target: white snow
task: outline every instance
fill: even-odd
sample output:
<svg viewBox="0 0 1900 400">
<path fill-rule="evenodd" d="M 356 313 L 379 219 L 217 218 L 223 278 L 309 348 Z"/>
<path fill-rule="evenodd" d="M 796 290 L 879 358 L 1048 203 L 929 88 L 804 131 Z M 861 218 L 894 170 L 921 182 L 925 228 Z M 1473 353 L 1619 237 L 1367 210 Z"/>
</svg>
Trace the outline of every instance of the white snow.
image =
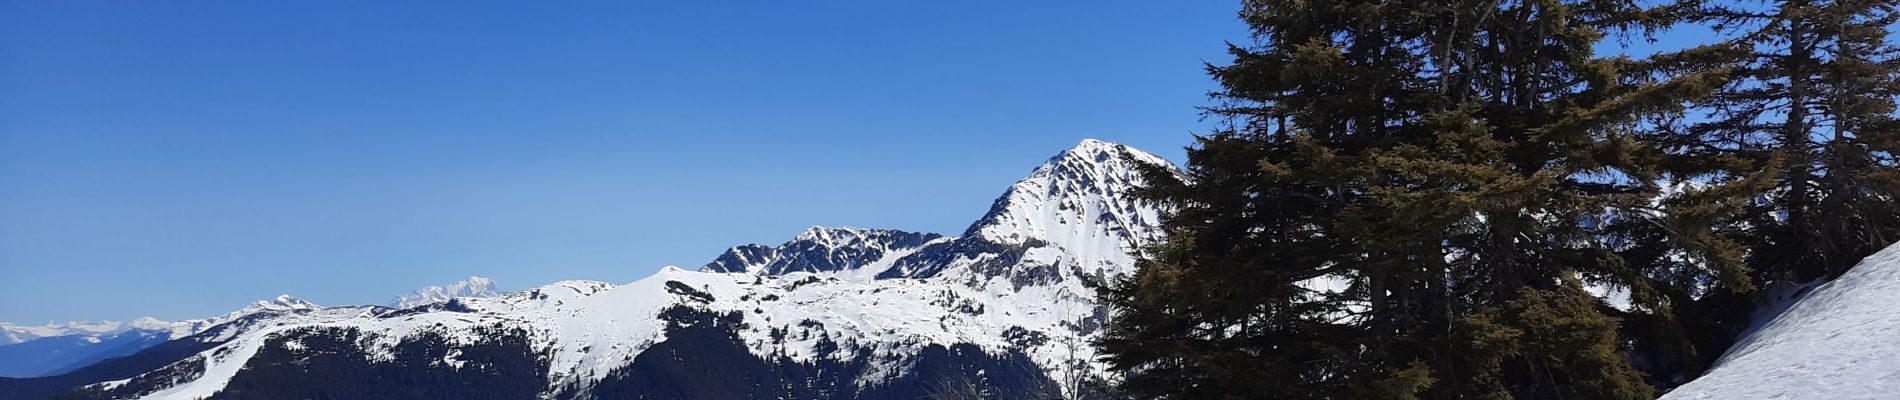
<svg viewBox="0 0 1900 400">
<path fill-rule="evenodd" d="M 87 335 L 92 336 L 111 335 L 123 332 L 131 328 L 131 324 L 118 321 L 70 321 L 62 323 L 49 322 L 43 325 L 22 325 L 0 322 L 0 345 L 12 344 L 41 338 L 71 335 Z"/>
<path fill-rule="evenodd" d="M 402 309 L 448 301 L 449 299 L 461 297 L 472 298 L 498 297 L 501 293 L 496 290 L 494 282 L 488 278 L 477 276 L 472 276 L 466 279 L 443 286 L 428 286 L 413 292 L 396 297 L 387 304 L 391 307 Z"/>
<path fill-rule="evenodd" d="M 1008 190 L 963 237 L 936 239 L 917 247 L 895 248 L 867 239 L 873 231 L 855 228 L 812 228 L 794 238 L 818 244 L 828 257 L 839 249 L 877 248 L 881 255 L 843 270 L 770 274 L 753 267 L 771 260 L 740 259 L 744 272 L 697 272 L 669 266 L 646 278 L 623 285 L 589 281 L 564 281 L 493 297 L 463 297 L 467 312 L 427 311 L 390 318 L 377 318 L 390 310 L 371 307 L 316 307 L 287 297 L 255 306 L 278 312 L 220 332 L 231 340 L 199 355 L 208 361 L 203 377 L 147 397 L 154 398 L 189 398 L 215 393 L 270 336 L 298 327 L 349 327 L 363 332 L 372 361 L 393 357 L 386 351 L 402 338 L 427 329 L 464 345 L 480 338 L 474 328 L 499 323 L 529 331 L 531 344 L 550 353 L 549 388 L 592 383 L 665 338 L 666 323 L 655 317 L 668 308 L 680 306 L 721 313 L 739 313 L 745 320 L 738 336 L 757 355 L 781 354 L 804 362 L 820 356 L 814 347 L 826 336 L 853 353 L 862 349 L 890 362 L 871 366 L 860 382 L 876 382 L 904 371 L 909 358 L 928 345 L 972 344 L 993 353 L 1020 349 L 1052 376 L 1065 376 L 1071 366 L 1081 365 L 1084 374 L 1105 374 L 1088 341 L 1100 334 L 1100 312 L 1089 279 L 1098 283 L 1135 270 L 1132 252 L 1156 236 L 1159 213 L 1153 206 L 1127 200 L 1124 192 L 1143 183 L 1134 163 L 1168 165 L 1164 159 L 1117 144 L 1088 140 L 1049 160 Z M 980 240 L 1020 247 L 1020 259 L 1006 265 L 975 268 L 1005 255 L 991 253 L 957 254 L 927 277 L 877 279 L 877 274 L 927 247 L 947 247 L 957 240 Z M 449 292 L 488 285 L 485 279 L 456 288 L 424 289 L 418 299 L 442 301 Z M 1040 344 L 1024 347 L 1007 339 L 1004 332 L 1028 332 L 1048 338 Z M 713 296 L 711 300 L 668 290 L 670 281 Z M 782 341 L 772 338 L 775 329 L 786 333 Z M 439 362 L 460 365 L 452 356 Z"/>
<path fill-rule="evenodd" d="M 1131 199 L 1126 191 L 1145 184 L 1136 167 L 1138 163 L 1172 166 L 1165 159 L 1121 145 L 1089 139 L 1042 164 L 1028 176 L 1012 186 L 998 202 L 998 207 L 979 221 L 974 229 L 978 236 L 1001 243 L 1023 243 L 1031 238 L 1055 243 L 1076 258 L 1069 260 L 1089 265 L 1115 264 L 1132 267 L 1127 251 L 1133 240 L 1146 240 L 1159 220 L 1159 209 Z"/>
<path fill-rule="evenodd" d="M 1893 246 L 1869 257 L 1837 279 L 1814 288 L 1778 315 L 1759 326 L 1733 346 L 1712 369 L 1703 376 L 1664 395 L 1664 399 L 1900 399 L 1900 246 Z"/>
<path fill-rule="evenodd" d="M 208 363 L 203 376 L 146 397 L 188 399 L 219 391 L 268 338 L 297 327 L 344 327 L 362 330 L 372 361 L 394 357 L 387 351 L 402 338 L 424 330 L 441 334 L 457 345 L 481 339 L 474 328 L 499 323 L 529 331 L 532 345 L 550 355 L 549 388 L 594 382 L 665 338 L 666 324 L 655 316 L 675 306 L 744 316 L 739 336 L 753 353 L 810 361 L 821 355 L 814 348 L 825 336 L 852 351 L 870 351 L 876 360 L 896 360 L 876 365 L 858 381 L 876 382 L 904 372 L 908 358 L 927 345 L 972 344 L 989 351 L 1021 350 L 1052 376 L 1064 376 L 1076 364 L 1087 374 L 1105 374 L 1089 342 L 1100 335 L 1101 311 L 1088 281 L 1109 279 L 1135 270 L 1133 251 L 1157 236 L 1158 209 L 1126 199 L 1123 192 L 1143 183 L 1134 163 L 1167 163 L 1162 159 L 1117 144 L 1088 140 L 1048 161 L 1011 187 L 963 236 L 939 238 L 915 247 L 891 247 L 870 238 L 873 229 L 813 227 L 793 240 L 815 243 L 823 254 L 765 254 L 766 260 L 739 253 L 735 272 L 690 271 L 669 266 L 646 278 L 622 285 L 591 281 L 563 281 L 497 296 L 461 296 L 493 285 L 474 277 L 458 286 L 425 288 L 404 308 L 462 297 L 468 312 L 428 311 L 381 319 L 390 310 L 373 307 L 321 307 L 285 296 L 210 321 L 231 321 L 249 313 L 273 312 L 224 327 L 213 340 L 230 340 L 198 356 Z M 1817 287 L 1745 337 L 1706 375 L 1664 396 L 1671 399 L 1825 399 L 1900 398 L 1900 249 L 1900 245 L 1872 256 L 1840 279 Z M 1021 258 L 1003 266 L 992 265 L 1003 253 L 956 254 L 941 265 L 914 266 L 941 272 L 877 280 L 878 274 L 925 249 L 959 244 L 962 239 L 1018 246 Z M 770 273 L 759 268 L 781 257 L 835 257 L 840 249 L 881 251 L 875 260 L 859 258 L 837 271 Z M 1301 283 L 1321 294 L 1346 290 L 1351 278 L 1328 276 Z M 1593 285 L 1592 291 L 1616 306 L 1628 307 L 1623 289 Z M 1049 339 L 1039 345 L 1021 346 L 1005 338 L 1005 332 L 1033 332 Z M 713 297 L 674 293 L 673 282 Z M 459 367 L 463 362 L 453 353 L 438 362 Z M 782 340 L 772 337 L 773 329 L 786 332 Z"/>
<path fill-rule="evenodd" d="M 322 307 L 285 294 L 270 300 L 259 300 L 239 310 L 218 317 L 172 321 L 164 321 L 149 317 L 142 317 L 128 322 L 114 321 L 71 321 L 63 323 L 49 323 L 37 326 L 24 326 L 0 322 L 0 346 L 41 338 L 74 335 L 81 335 L 81 339 L 96 343 L 101 339 L 130 331 L 165 332 L 173 339 L 186 337 L 240 317 L 263 311 L 277 311 L 318 309 Z"/>
</svg>

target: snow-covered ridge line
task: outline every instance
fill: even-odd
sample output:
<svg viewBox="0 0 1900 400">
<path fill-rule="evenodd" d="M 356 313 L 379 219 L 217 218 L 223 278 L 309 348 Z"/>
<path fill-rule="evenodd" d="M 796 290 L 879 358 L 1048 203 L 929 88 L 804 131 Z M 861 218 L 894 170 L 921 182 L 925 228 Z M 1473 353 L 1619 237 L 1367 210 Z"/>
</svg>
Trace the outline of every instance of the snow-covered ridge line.
<svg viewBox="0 0 1900 400">
<path fill-rule="evenodd" d="M 403 338 L 439 335 L 451 347 L 478 342 L 492 325 L 523 330 L 534 351 L 531 358 L 547 362 L 545 397 L 609 381 L 647 350 L 668 341 L 667 312 L 683 310 L 734 319 L 740 323 L 719 326 L 746 352 L 762 360 L 863 363 L 851 377 L 859 389 L 907 375 L 927 347 L 967 346 L 991 354 L 1010 353 L 1049 376 L 1104 374 L 1087 341 L 1100 335 L 1107 314 L 1094 300 L 1095 289 L 1117 275 L 1135 270 L 1131 253 L 1158 235 L 1158 210 L 1124 196 L 1142 182 L 1141 164 L 1171 166 L 1161 158 L 1119 144 L 1087 140 L 1047 160 L 1006 192 L 960 237 L 879 229 L 812 227 L 777 246 L 737 245 L 696 272 L 669 266 L 646 278 L 622 285 L 591 281 L 563 281 L 491 297 L 454 296 L 411 307 L 282 307 L 217 333 L 216 348 L 198 354 L 204 373 L 161 389 L 147 398 L 191 398 L 221 391 L 268 342 L 285 340 L 305 328 L 338 328 L 360 333 L 370 362 L 396 357 L 392 347 Z M 440 360 L 414 360 L 433 365 L 464 365 L 452 354 Z"/>
<path fill-rule="evenodd" d="M 61 323 L 51 322 L 41 325 L 22 325 L 0 321 L 0 346 L 9 345 L 42 338 L 76 335 L 95 337 L 108 337 L 132 331 L 167 332 L 174 338 L 181 338 L 201 332 L 213 326 L 255 313 L 269 311 L 318 310 L 323 306 L 286 294 L 269 299 L 256 300 L 237 310 L 219 316 L 175 321 L 165 321 L 150 317 L 143 317 L 128 321 L 69 321 Z M 407 308 L 446 301 L 456 297 L 492 297 L 501 295 L 491 279 L 473 276 L 446 286 L 429 286 L 395 298 L 388 306 L 395 308 Z"/>
<path fill-rule="evenodd" d="M 1126 195 L 1127 190 L 1139 187 L 1145 183 L 1137 164 L 1173 166 L 1163 158 L 1124 145 L 1089 139 L 1041 164 L 1027 177 L 1014 184 L 992 207 L 990 211 L 971 226 L 964 236 L 976 236 L 1003 243 L 1018 243 L 1032 239 L 1063 241 L 1072 237 L 1084 228 L 1099 227 L 1111 230 L 1130 231 L 1158 225 L 1158 217 L 1152 207 L 1145 207 Z M 1093 214 L 1075 212 L 1088 205 L 1097 206 Z M 1093 201 L 1101 204 L 1086 204 Z"/>
<path fill-rule="evenodd" d="M 398 296 L 390 301 L 387 305 L 394 308 L 403 309 L 430 304 L 444 302 L 452 298 L 463 297 L 494 297 L 503 294 L 497 290 L 493 281 L 487 278 L 478 276 L 472 276 L 464 280 L 455 282 L 445 286 L 428 286 L 413 292 Z"/>
<path fill-rule="evenodd" d="M 177 321 L 164 321 L 149 317 L 143 317 L 126 322 L 116 321 L 72 321 L 64 323 L 52 323 L 36 326 L 25 326 L 0 322 L 0 345 L 14 344 L 41 338 L 75 335 L 95 337 L 113 336 L 131 331 L 166 332 L 173 338 L 181 338 L 195 334 L 217 325 L 257 312 L 318 309 L 323 307 L 286 294 L 267 300 L 258 300 L 240 309 L 221 316 Z"/>
<path fill-rule="evenodd" d="M 42 338 L 72 335 L 113 335 L 135 329 L 162 329 L 170 323 L 146 317 L 129 322 L 119 321 L 69 321 L 61 323 L 49 322 L 42 325 L 22 325 L 0 322 L 0 345 L 8 345 Z"/>
<path fill-rule="evenodd" d="M 703 272 L 737 272 L 778 275 L 794 272 L 848 272 L 867 268 L 895 254 L 906 254 L 934 241 L 941 239 L 942 235 L 930 233 L 917 233 L 896 230 L 813 226 L 797 234 L 792 240 L 770 247 L 760 244 L 736 245 L 699 269 Z"/>
</svg>

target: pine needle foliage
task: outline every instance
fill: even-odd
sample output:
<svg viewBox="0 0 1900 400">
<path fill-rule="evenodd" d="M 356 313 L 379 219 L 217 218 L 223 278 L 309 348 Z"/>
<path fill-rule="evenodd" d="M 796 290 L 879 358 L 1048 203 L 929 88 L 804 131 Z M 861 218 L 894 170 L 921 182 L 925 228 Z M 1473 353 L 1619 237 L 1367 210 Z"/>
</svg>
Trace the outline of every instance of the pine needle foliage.
<svg viewBox="0 0 1900 400">
<path fill-rule="evenodd" d="M 1155 170 L 1143 197 L 1168 205 L 1165 240 L 1148 249 L 1138 272 L 1102 293 L 1117 313 L 1099 345 L 1115 370 L 1124 373 L 1123 392 L 1141 398 L 1449 399 L 1653 399 L 1658 383 L 1632 361 L 1635 343 L 1694 355 L 1721 351 L 1697 348 L 1675 312 L 1709 294 L 1752 291 L 1748 236 L 1738 231 L 1755 199 L 1775 185 L 1780 159 L 1737 152 L 1698 151 L 1704 138 L 1678 133 L 1686 111 L 1732 85 L 1745 66 L 1738 62 L 1705 62 L 1736 47 L 1702 48 L 1641 59 L 1595 54 L 1595 47 L 1613 35 L 1644 35 L 1676 24 L 1704 9 L 1698 4 L 1641 5 L 1631 1 L 1499 0 L 1409 1 L 1325 0 L 1249 0 L 1239 15 L 1254 31 L 1250 43 L 1231 45 L 1232 63 L 1207 68 L 1222 87 L 1208 113 L 1227 123 L 1190 146 L 1185 179 Z M 1613 309 L 1586 288 L 1627 290 L 1630 305 Z"/>
</svg>

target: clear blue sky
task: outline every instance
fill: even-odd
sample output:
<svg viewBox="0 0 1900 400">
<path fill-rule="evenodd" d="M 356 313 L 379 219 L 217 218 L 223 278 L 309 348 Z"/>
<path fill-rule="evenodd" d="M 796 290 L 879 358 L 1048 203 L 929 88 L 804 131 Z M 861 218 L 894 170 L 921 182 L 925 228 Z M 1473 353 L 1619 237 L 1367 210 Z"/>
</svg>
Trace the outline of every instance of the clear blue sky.
<svg viewBox="0 0 1900 400">
<path fill-rule="evenodd" d="M 1098 1 L 1094 2 L 702 1 L 507 4 L 457 1 L 276 2 L 3 0 L 0 14 L 0 321 L 203 317 L 226 312 L 253 300 L 287 292 L 322 304 L 379 303 L 398 293 L 475 274 L 494 278 L 507 290 L 564 279 L 631 282 L 666 264 L 698 266 L 734 243 L 780 243 L 809 225 L 848 225 L 956 233 L 981 214 L 1001 191 L 1047 157 L 1088 136 L 1123 142 L 1178 160 L 1191 132 L 1206 131 L 1197 111 L 1211 85 L 1200 62 L 1225 60 L 1223 41 L 1245 38 L 1235 2 Z"/>
<path fill-rule="evenodd" d="M 668 264 L 696 267 L 733 244 L 782 242 L 809 225 L 845 225 L 956 233 L 985 211 L 995 196 L 1041 161 L 1086 137 L 1124 142 L 1179 161 L 1190 134 L 1210 127 L 1196 111 L 1214 85 L 1203 73 L 1202 61 L 1226 62 L 1224 41 L 1245 39 L 1236 1 L 958 1 L 696 1 L 535 4 L 440 1 L 277 2 L 229 1 L 0 1 L 0 322 L 193 317 L 221 314 L 256 299 L 289 293 L 324 304 L 381 303 L 395 294 L 472 275 L 494 277 L 504 289 L 520 289 L 565 278 L 629 282 Z M 1664 35 L 1663 46 L 1694 42 L 1706 33 Z"/>
</svg>

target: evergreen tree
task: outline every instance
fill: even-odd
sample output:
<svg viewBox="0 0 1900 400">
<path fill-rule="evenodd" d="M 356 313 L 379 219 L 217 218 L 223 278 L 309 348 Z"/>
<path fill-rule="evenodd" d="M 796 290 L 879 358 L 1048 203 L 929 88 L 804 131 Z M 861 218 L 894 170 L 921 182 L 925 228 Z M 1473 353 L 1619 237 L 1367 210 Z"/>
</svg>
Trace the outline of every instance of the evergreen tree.
<svg viewBox="0 0 1900 400">
<path fill-rule="evenodd" d="M 1830 38 L 1824 48 L 1834 55 L 1823 67 L 1823 96 L 1827 101 L 1821 150 L 1818 164 L 1823 176 L 1817 186 L 1822 197 L 1814 217 L 1820 262 L 1830 276 L 1838 276 L 1863 258 L 1900 240 L 1900 168 L 1900 124 L 1894 119 L 1896 97 L 1900 97 L 1900 48 L 1889 42 L 1890 29 L 1900 17 L 1900 0 L 1840 0 L 1821 9 L 1821 19 L 1829 29 L 1822 31 Z"/>
<path fill-rule="evenodd" d="M 1658 57 L 1654 74 L 1664 77 L 1696 71 L 1721 70 L 1734 78 L 1697 104 L 1698 113 L 1667 116 L 1644 138 L 1665 151 L 1660 169 L 1682 186 L 1722 183 L 1751 197 L 1742 213 L 1703 213 L 1720 236 L 1739 240 L 1750 272 L 1745 283 L 1731 280 L 1719 285 L 1706 285 L 1698 274 L 1674 274 L 1672 268 L 1654 268 L 1652 273 L 1671 284 L 1658 286 L 1671 314 L 1626 314 L 1623 333 L 1635 346 L 1653 383 L 1664 387 L 1684 383 L 1708 367 L 1747 325 L 1768 290 L 1749 294 L 1722 289 L 1783 286 L 1836 275 L 1900 237 L 1900 212 L 1895 201 L 1893 100 L 1896 94 L 1896 50 L 1885 41 L 1894 20 L 1894 0 L 1781 1 L 1762 4 L 1738 2 L 1703 4 L 1690 0 L 1687 15 L 1732 36 L 1726 40 Z M 1670 213 L 1687 214 L 1706 209 L 1672 206 Z"/>
<path fill-rule="evenodd" d="M 1894 100 L 1900 93 L 1900 50 L 1887 41 L 1899 2 L 1891 0 L 1787 0 L 1752 8 L 1736 5 L 1714 5 L 1696 14 L 1721 29 L 1739 32 L 1722 45 L 1732 50 L 1708 52 L 1701 62 L 1734 64 L 1737 78 L 1701 106 L 1710 111 L 1708 120 L 1690 124 L 1681 134 L 1685 140 L 1719 144 L 1714 150 L 1781 166 L 1775 184 L 1752 209 L 1742 236 L 1748 239 L 1755 283 L 1770 285 L 1801 282 L 1838 275 L 1864 257 L 1900 239 L 1900 187 L 1895 176 L 1896 125 L 1893 120 Z"/>
<path fill-rule="evenodd" d="M 1758 180 L 1739 179 L 1683 190 L 1658 203 L 1671 154 L 1644 140 L 1645 118 L 1672 115 L 1725 80 L 1725 70 L 1709 69 L 1653 80 L 1652 63 L 1594 56 L 1592 48 L 1608 34 L 1656 29 L 1673 21 L 1667 9 L 1646 9 L 1618 1 L 1247 1 L 1240 16 L 1254 29 L 1254 46 L 1233 46 L 1234 64 L 1209 68 L 1224 88 L 1210 113 L 1228 118 L 1231 127 L 1199 139 L 1190 152 L 1185 182 L 1156 170 L 1146 197 L 1170 205 L 1165 241 L 1151 249 L 1138 274 L 1103 293 L 1118 313 L 1101 345 L 1112 366 L 1129 374 L 1123 389 L 1140 397 L 1225 397 L 1242 388 L 1267 388 L 1278 398 L 1647 398 L 1654 395 L 1619 343 L 1617 318 L 1583 288 L 1584 280 L 1631 289 L 1635 310 L 1669 320 L 1666 291 L 1684 282 L 1717 281 L 1743 288 L 1740 247 L 1713 229 Z"/>
<path fill-rule="evenodd" d="M 1341 190 L 1356 179 L 1336 155 L 1359 158 L 1365 151 L 1399 138 L 1420 136 L 1410 124 L 1430 90 L 1418 70 L 1425 58 L 1402 44 L 1423 39 L 1423 27 L 1411 23 L 1418 11 L 1369 1 L 1248 2 L 1240 16 L 1254 28 L 1259 47 L 1231 46 L 1235 64 L 1209 69 L 1227 90 L 1219 95 L 1231 102 L 1211 112 L 1236 119 L 1235 127 L 1200 139 L 1197 147 L 1190 149 L 1186 183 L 1161 170 L 1150 173 L 1147 195 L 1174 208 L 1164 225 L 1169 239 L 1155 247 L 1136 275 L 1105 293 L 1107 302 L 1119 311 L 1101 345 L 1114 368 L 1128 373 L 1122 389 L 1137 397 L 1221 397 L 1245 394 L 1240 388 L 1271 388 L 1273 396 L 1286 398 L 1407 397 L 1428 382 L 1412 363 L 1388 364 L 1379 353 L 1360 350 L 1370 345 L 1382 348 L 1360 323 L 1364 296 L 1315 290 L 1307 282 L 1329 276 L 1352 276 L 1368 267 L 1363 257 L 1344 257 L 1356 245 L 1337 231 L 1340 214 L 1366 196 L 1361 190 Z"/>
</svg>

